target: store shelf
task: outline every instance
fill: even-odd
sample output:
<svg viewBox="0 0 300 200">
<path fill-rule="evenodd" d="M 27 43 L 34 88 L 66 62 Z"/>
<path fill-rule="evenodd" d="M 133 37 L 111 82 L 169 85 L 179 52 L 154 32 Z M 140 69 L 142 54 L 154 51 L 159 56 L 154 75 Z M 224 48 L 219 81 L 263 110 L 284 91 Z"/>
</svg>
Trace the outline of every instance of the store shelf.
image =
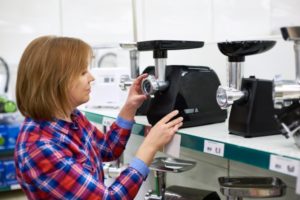
<svg viewBox="0 0 300 200">
<path fill-rule="evenodd" d="M 297 176 L 298 172 L 300 172 L 300 149 L 296 147 L 292 138 L 290 139 L 286 139 L 281 135 L 267 136 L 263 137 L 249 138 L 228 134 L 227 123 L 219 123 L 215 124 L 181 129 L 176 133 L 181 135 L 181 146 L 205 153 L 211 154 L 251 165 L 261 168 L 275 171 L 292 176 Z M 108 124 L 116 118 L 119 110 L 99 109 L 81 109 L 90 121 L 101 124 Z M 134 134 L 143 136 L 146 129 L 150 127 L 145 116 L 137 116 L 135 119 L 135 124 L 132 133 Z"/>
<path fill-rule="evenodd" d="M 6 154 L 4 155 L 8 154 L 12 154 L 14 152 L 14 148 L 3 148 L 1 149 L 0 147 L 0 155 Z"/>
<path fill-rule="evenodd" d="M 18 184 L 14 184 L 12 185 L 4 186 L 0 186 L 0 192 L 7 191 L 16 190 L 21 189 L 21 186 Z"/>
<path fill-rule="evenodd" d="M 0 113 L 0 124 L 6 124 L 14 122 L 20 118 L 21 119 L 23 118 L 20 114 L 19 112 L 16 112 L 12 113 Z"/>
</svg>

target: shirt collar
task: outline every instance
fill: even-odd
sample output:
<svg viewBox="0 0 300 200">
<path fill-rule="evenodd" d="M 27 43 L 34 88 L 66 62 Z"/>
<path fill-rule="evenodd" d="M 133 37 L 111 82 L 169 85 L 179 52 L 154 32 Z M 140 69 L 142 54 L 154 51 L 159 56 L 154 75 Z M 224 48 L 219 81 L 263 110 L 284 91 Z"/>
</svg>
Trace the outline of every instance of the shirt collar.
<svg viewBox="0 0 300 200">
<path fill-rule="evenodd" d="M 70 131 L 71 130 L 78 130 L 79 128 L 78 118 L 76 110 L 74 110 L 71 114 L 71 122 L 66 121 L 66 120 L 55 118 L 54 119 L 50 124 L 51 128 L 52 128 L 63 133 L 67 135 Z"/>
</svg>

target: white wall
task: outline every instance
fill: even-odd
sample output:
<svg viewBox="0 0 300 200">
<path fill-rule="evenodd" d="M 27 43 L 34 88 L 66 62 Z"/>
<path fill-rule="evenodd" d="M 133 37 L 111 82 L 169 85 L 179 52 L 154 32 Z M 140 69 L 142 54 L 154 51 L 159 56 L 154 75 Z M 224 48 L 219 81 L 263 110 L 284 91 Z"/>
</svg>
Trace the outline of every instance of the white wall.
<svg viewBox="0 0 300 200">
<path fill-rule="evenodd" d="M 300 25 L 300 15 L 298 10 L 300 9 L 300 1 L 294 0 L 280 1 L 282 0 L 188 0 L 184 1 L 176 0 L 153 0 L 149 1 L 145 1 L 144 6 L 143 26 L 139 36 L 139 40 L 164 39 L 199 40 L 205 41 L 206 45 L 202 49 L 179 51 L 169 51 L 169 55 L 168 64 L 180 63 L 198 65 L 205 65 L 214 69 L 217 73 L 222 83 L 226 83 L 226 62 L 227 58 L 220 53 L 216 45 L 218 41 L 265 39 L 277 40 L 277 44 L 274 48 L 263 54 L 247 57 L 245 64 L 245 76 L 254 75 L 260 78 L 272 79 L 276 75 L 281 73 L 284 78 L 292 79 L 295 77 L 293 43 L 284 41 L 280 36 L 279 28 L 283 26 Z M 141 53 L 142 67 L 153 63 L 151 53 Z"/>
<path fill-rule="evenodd" d="M 14 92 L 17 68 L 22 53 L 30 41 L 39 36 L 44 35 L 60 35 L 74 37 L 79 37 L 92 45 L 106 42 L 133 41 L 133 34 L 131 8 L 131 0 L 125 0 L 120 1 L 116 0 L 105 1 L 93 0 L 0 0 L 0 56 L 4 58 L 8 63 L 11 69 L 12 75 L 12 80 L 10 85 L 9 96 L 14 99 Z M 127 65 L 129 66 L 128 60 L 126 60 Z"/>
<path fill-rule="evenodd" d="M 226 83 L 226 58 L 219 52 L 215 42 L 229 40 L 260 39 L 274 39 L 278 41 L 276 46 L 268 52 L 260 55 L 247 57 L 245 65 L 245 77 L 254 74 L 258 77 L 271 79 L 277 74 L 281 74 L 286 78 L 294 78 L 294 58 L 292 46 L 292 42 L 286 42 L 281 39 L 279 27 L 300 24 L 300 15 L 298 11 L 300 7 L 300 1 L 296 0 L 187 0 L 153 0 L 149 1 L 143 0 L 136 0 L 137 8 L 137 40 L 163 39 L 196 40 L 205 41 L 206 45 L 201 49 L 169 52 L 168 64 L 180 64 L 205 65 L 211 67 L 217 72 L 222 83 Z M 78 37 L 93 45 L 105 42 L 133 41 L 133 29 L 131 0 L 112 0 L 108 1 L 100 0 L 0 0 L 0 54 L 11 66 L 12 74 L 16 74 L 16 68 L 22 53 L 29 42 L 38 36 L 51 34 Z M 141 57 L 141 69 L 153 64 L 151 52 L 142 52 Z M 9 93 L 14 93 L 14 87 L 15 77 L 13 77 Z M 121 65 L 128 66 L 128 60 L 121 57 Z"/>
</svg>

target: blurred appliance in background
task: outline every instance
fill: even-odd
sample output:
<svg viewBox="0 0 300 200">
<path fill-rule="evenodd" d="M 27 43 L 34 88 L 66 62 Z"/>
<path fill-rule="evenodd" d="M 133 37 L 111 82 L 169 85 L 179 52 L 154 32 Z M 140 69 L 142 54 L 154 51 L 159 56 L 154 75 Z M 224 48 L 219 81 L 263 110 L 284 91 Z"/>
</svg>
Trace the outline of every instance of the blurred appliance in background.
<svg viewBox="0 0 300 200">
<path fill-rule="evenodd" d="M 257 79 L 254 75 L 247 78 L 243 78 L 243 66 L 246 56 L 262 53 L 269 50 L 275 45 L 276 41 L 236 41 L 232 42 L 224 42 L 218 43 L 219 50 L 225 55 L 228 56 L 228 86 L 220 86 L 217 91 L 217 102 L 221 108 L 226 109 L 231 106 L 231 110 L 229 120 L 229 132 L 232 134 L 248 137 L 264 136 L 269 135 L 279 134 L 280 130 L 275 118 L 276 111 L 273 106 L 272 91 L 273 84 L 271 80 Z"/>
<path fill-rule="evenodd" d="M 4 59 L 0 57 L 0 115 L 1 113 L 0 119 L 0 123 L 4 117 L 3 113 L 14 113 L 17 109 L 16 103 L 13 101 L 8 99 L 8 93 L 10 78 L 10 74 L 9 67 L 5 60 Z"/>
<path fill-rule="evenodd" d="M 0 58 L 0 95 L 8 94 L 7 93 L 9 88 L 10 74 L 9 67 L 6 61 L 1 57 Z"/>
<path fill-rule="evenodd" d="M 197 48 L 201 48 L 204 44 L 204 42 L 198 41 L 186 41 L 164 40 L 156 40 L 152 41 L 142 41 L 137 43 L 137 51 L 153 51 L 153 57 L 155 61 L 155 66 L 149 66 L 143 71 L 150 75 L 142 81 L 141 87 L 144 93 L 151 96 L 142 106 L 143 111 L 147 116 L 149 123 L 153 125 L 168 113 L 174 110 L 179 110 L 179 115 L 183 117 L 183 127 L 189 127 L 226 121 L 227 113 L 225 110 L 221 110 L 218 105 L 215 98 L 215 92 L 220 84 L 217 74 L 213 70 L 208 67 L 198 66 L 176 65 L 166 65 L 167 55 L 167 50 L 180 50 Z"/>
<path fill-rule="evenodd" d="M 8 94 L 10 79 L 10 70 L 8 65 L 6 61 L 1 57 L 0 58 L 0 126 L 10 126 L 11 124 L 15 124 L 19 122 L 19 120 L 23 120 L 22 119 L 21 115 L 17 111 L 17 106 L 15 102 L 8 97 L 10 95 Z M 5 137 L 1 137 L 1 132 L 0 135 L 0 143 L 4 141 L 6 141 L 2 139 Z M 14 138 L 9 138 L 12 139 Z"/>
<path fill-rule="evenodd" d="M 127 90 L 128 87 L 132 85 L 134 79 L 138 77 L 140 75 L 139 66 L 139 53 L 137 50 L 136 42 L 138 41 L 138 37 L 137 18 L 137 9 L 136 0 L 132 0 L 131 3 L 132 18 L 133 26 L 132 25 L 133 31 L 133 42 L 129 43 L 121 43 L 119 44 L 121 48 L 129 51 L 130 57 L 130 76 L 124 75 L 121 79 L 120 85 L 119 85 L 122 90 Z"/>
<path fill-rule="evenodd" d="M 137 49 L 137 44 L 135 43 L 120 43 L 120 47 L 125 50 L 127 50 L 129 51 L 130 59 L 130 76 L 128 75 L 123 75 L 121 78 L 120 84 L 119 85 L 122 90 L 127 90 L 128 87 L 132 85 L 134 79 L 138 77 L 140 75 L 139 64 L 139 52 Z"/>
<path fill-rule="evenodd" d="M 113 44 L 109 45 L 105 44 L 93 48 L 94 58 L 92 61 L 90 70 L 92 75 L 94 76 L 95 80 L 92 84 L 90 99 L 86 104 L 87 107 L 117 108 L 121 106 L 125 101 L 128 93 L 125 89 L 124 91 L 120 89 L 119 85 L 122 76 L 129 76 L 130 72 L 129 68 L 123 65 L 129 62 L 127 58 L 128 52 L 124 51 L 123 54 L 117 44 Z M 126 56 L 123 55 L 125 52 Z"/>
<path fill-rule="evenodd" d="M 283 110 L 279 113 L 276 116 L 281 127 L 281 133 L 287 137 L 293 136 L 294 139 L 297 146 L 300 148 L 300 102 L 299 104 L 300 98 L 300 26 L 295 27 L 285 27 L 281 28 L 281 32 L 284 39 L 290 41 L 294 41 L 295 61 L 295 71 L 296 75 L 295 80 L 283 80 L 277 77 L 274 80 L 273 96 L 274 100 L 274 104 L 275 108 Z"/>
<path fill-rule="evenodd" d="M 119 87 L 120 80 L 122 75 L 129 74 L 129 69 L 125 68 L 117 67 L 119 68 L 92 68 L 90 73 L 94 76 L 95 80 L 92 84 L 90 99 L 88 103 L 87 102 L 87 106 L 92 107 L 118 108 L 119 107 L 125 102 L 127 95 L 128 91 L 124 90 L 121 90 Z"/>
</svg>

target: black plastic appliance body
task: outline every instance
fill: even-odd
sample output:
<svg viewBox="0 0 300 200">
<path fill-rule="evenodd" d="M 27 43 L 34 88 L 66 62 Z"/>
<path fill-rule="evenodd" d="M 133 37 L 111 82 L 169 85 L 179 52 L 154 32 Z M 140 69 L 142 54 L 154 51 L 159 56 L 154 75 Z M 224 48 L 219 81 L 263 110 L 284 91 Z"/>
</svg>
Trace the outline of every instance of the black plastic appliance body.
<svg viewBox="0 0 300 200">
<path fill-rule="evenodd" d="M 229 132 L 232 134 L 239 135 L 245 137 L 252 137 L 272 135 L 281 133 L 280 130 L 281 129 L 275 117 L 281 110 L 274 109 L 273 102 L 273 98 L 272 94 L 273 88 L 273 82 L 270 80 L 258 79 L 253 76 L 248 77 L 250 78 L 243 78 L 241 88 L 242 91 L 246 91 L 247 95 L 243 98 L 234 102 L 232 106 L 230 115 L 229 120 Z"/>
<path fill-rule="evenodd" d="M 207 67 L 199 66 L 169 65 L 166 68 L 166 78 L 169 82 L 169 86 L 166 90 L 157 92 L 153 98 L 149 98 L 142 106 L 139 111 L 140 114 L 146 114 L 149 123 L 153 125 L 161 119 L 165 115 L 174 110 L 179 110 L 179 115 L 183 117 L 183 127 L 190 127 L 213 123 L 224 122 L 227 116 L 227 111 L 219 108 L 215 96 L 215 92 L 220 84 L 217 74 L 211 69 Z M 154 66 L 150 66 L 145 69 L 144 73 L 153 74 L 155 71 Z"/>
</svg>

